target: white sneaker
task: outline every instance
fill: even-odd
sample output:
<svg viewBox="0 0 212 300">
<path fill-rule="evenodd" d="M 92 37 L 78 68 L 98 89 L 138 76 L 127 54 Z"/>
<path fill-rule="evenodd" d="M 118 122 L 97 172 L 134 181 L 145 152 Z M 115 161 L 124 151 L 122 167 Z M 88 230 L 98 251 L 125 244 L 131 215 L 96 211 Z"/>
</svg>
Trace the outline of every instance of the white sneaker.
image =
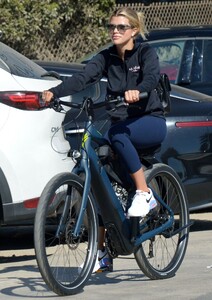
<svg viewBox="0 0 212 300">
<path fill-rule="evenodd" d="M 96 273 L 100 273 L 103 272 L 108 271 L 112 272 L 113 270 L 113 261 L 112 259 L 107 252 L 106 248 L 104 248 L 102 252 L 102 250 L 98 250 L 98 251 L 95 264 L 93 269 L 92 274 Z M 82 269 L 84 264 L 81 264 L 78 271 L 81 272 Z"/>
<path fill-rule="evenodd" d="M 107 252 L 106 248 L 104 248 L 102 252 L 102 250 L 98 250 L 98 254 L 96 262 L 92 273 L 99 273 L 103 272 L 108 271 L 112 272 L 113 270 L 113 261 L 112 259 Z"/>
<path fill-rule="evenodd" d="M 92 273 L 92 274 L 97 272 L 98 271 L 100 267 L 100 262 L 99 261 L 98 254 L 96 260 Z"/>
<path fill-rule="evenodd" d="M 98 255 L 97 254 L 95 265 L 94 263 L 94 267 L 92 273 L 92 274 L 97 272 L 100 268 L 100 263 Z M 80 273 L 84 265 L 84 263 L 82 263 L 78 268 L 78 272 Z"/>
<path fill-rule="evenodd" d="M 93 271 L 92 272 L 92 273 L 96 273 L 101 267 L 100 263 L 101 259 L 105 257 L 107 254 L 107 252 L 105 248 L 104 248 L 102 252 L 102 250 L 98 250 L 97 256 Z"/>
<path fill-rule="evenodd" d="M 157 206 L 157 201 L 155 200 L 151 190 L 149 188 L 149 192 L 145 192 L 138 190 L 136 190 L 136 194 L 134 195 L 132 203 L 129 209 L 128 210 L 128 216 L 131 217 L 145 217 L 149 212 L 149 211 Z"/>
</svg>

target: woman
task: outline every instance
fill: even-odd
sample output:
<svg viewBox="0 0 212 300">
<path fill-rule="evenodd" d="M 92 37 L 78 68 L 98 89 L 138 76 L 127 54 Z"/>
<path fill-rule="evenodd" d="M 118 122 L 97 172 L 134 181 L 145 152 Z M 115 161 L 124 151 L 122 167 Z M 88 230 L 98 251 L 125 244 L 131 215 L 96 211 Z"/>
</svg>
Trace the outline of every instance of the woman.
<svg viewBox="0 0 212 300">
<path fill-rule="evenodd" d="M 108 132 L 108 138 L 113 148 L 129 171 L 129 173 L 135 184 L 136 190 L 132 203 L 128 211 L 128 217 L 144 217 L 152 209 L 158 205 L 153 196 L 152 192 L 147 186 L 141 163 L 136 148 L 145 148 L 159 144 L 163 141 L 166 135 L 166 123 L 162 106 L 155 89 L 158 83 L 160 75 L 159 63 L 158 58 L 154 50 L 148 44 L 136 43 L 135 38 L 139 33 L 144 40 L 147 32 L 145 28 L 143 14 L 126 7 L 123 7 L 113 12 L 109 19 L 108 29 L 113 45 L 107 49 L 100 52 L 85 66 L 83 73 L 77 74 L 67 79 L 58 86 L 49 90 L 43 92 L 43 99 L 48 102 L 54 97 L 61 97 L 69 95 L 84 89 L 87 85 L 95 82 L 105 75 L 108 79 L 107 92 L 107 97 L 124 96 L 125 100 L 128 105 L 115 109 L 114 108 L 109 111 L 112 119 L 112 125 Z M 139 98 L 139 94 L 143 92 L 147 92 L 149 97 L 142 99 Z M 100 248 L 103 247 L 103 236 L 102 234 L 99 242 Z"/>
</svg>

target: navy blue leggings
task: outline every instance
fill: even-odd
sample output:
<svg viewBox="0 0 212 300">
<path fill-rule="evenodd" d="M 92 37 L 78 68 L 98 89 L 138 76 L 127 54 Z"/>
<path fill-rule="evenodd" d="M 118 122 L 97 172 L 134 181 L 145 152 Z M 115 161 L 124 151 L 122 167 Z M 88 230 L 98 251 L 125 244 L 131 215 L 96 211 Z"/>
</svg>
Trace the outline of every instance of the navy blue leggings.
<svg viewBox="0 0 212 300">
<path fill-rule="evenodd" d="M 166 135 L 167 130 L 166 126 L 166 122 L 164 118 L 148 115 L 137 118 L 133 118 L 118 122 L 112 125 L 106 134 L 106 137 L 109 141 L 112 147 L 119 156 L 130 174 L 134 173 L 139 170 L 142 166 L 136 148 L 139 149 L 150 147 L 161 143 L 164 139 Z"/>
</svg>

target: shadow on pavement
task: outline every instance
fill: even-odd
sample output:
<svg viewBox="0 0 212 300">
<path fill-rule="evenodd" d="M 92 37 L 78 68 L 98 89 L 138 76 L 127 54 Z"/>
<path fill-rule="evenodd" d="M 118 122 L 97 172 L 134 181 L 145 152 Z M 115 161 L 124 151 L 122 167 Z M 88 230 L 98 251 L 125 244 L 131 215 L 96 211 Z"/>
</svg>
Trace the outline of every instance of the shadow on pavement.
<svg viewBox="0 0 212 300">
<path fill-rule="evenodd" d="M 211 230 L 212 230 L 212 220 L 200 220 L 192 218 L 192 216 L 190 216 L 190 221 L 195 223 L 190 227 L 190 232 L 198 231 Z"/>
<path fill-rule="evenodd" d="M 23 261 L 27 261 L 34 260 L 36 258 L 35 255 L 21 255 L 17 256 L 14 254 L 10 256 L 1 256 L 0 254 L 0 264 L 11 263 L 19 262 Z M 1 270 L 0 272 L 1 274 Z"/>
<path fill-rule="evenodd" d="M 7 227 L 0 227 L 0 240 L 5 242 L 1 243 L 0 244 L 0 251 L 9 250 L 18 250 L 29 249 L 34 248 L 33 231 L 33 227 L 31 226 L 9 226 Z"/>
</svg>

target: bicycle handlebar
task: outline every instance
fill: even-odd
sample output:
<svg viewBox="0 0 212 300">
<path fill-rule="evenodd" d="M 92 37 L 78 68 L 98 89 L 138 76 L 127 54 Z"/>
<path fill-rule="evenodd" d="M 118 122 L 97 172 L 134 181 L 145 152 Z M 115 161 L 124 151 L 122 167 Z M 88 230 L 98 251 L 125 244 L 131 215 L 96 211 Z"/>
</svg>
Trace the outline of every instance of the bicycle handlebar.
<svg viewBox="0 0 212 300">
<path fill-rule="evenodd" d="M 52 108 L 58 112 L 62 110 L 61 104 L 67 106 L 71 108 L 82 109 L 84 106 L 85 100 L 87 104 L 87 107 L 94 109 L 100 108 L 109 104 L 116 104 L 118 107 L 118 104 L 123 105 L 130 105 L 125 101 L 124 97 L 118 96 L 118 97 L 110 99 L 106 101 L 97 103 L 93 103 L 92 99 L 90 98 L 86 98 L 80 103 L 64 101 L 59 98 L 55 98 L 49 103 L 49 107 Z M 147 92 L 143 92 L 139 94 L 139 100 L 146 98 L 147 98 L 148 94 Z"/>
</svg>

